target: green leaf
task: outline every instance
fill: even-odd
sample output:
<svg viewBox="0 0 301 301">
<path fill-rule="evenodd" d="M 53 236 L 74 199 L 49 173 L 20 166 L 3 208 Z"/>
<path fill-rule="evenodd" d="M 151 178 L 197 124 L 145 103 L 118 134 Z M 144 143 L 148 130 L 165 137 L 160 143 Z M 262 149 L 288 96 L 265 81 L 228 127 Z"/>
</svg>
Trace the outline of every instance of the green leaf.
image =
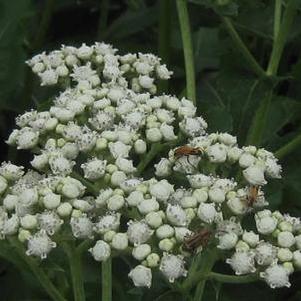
<svg viewBox="0 0 301 301">
<path fill-rule="evenodd" d="M 231 0 L 189 0 L 190 2 L 210 8 L 214 9 L 216 12 L 222 15 L 229 16 L 236 16 L 238 13 L 238 4 Z"/>
<path fill-rule="evenodd" d="M 204 115 L 205 119 L 209 122 L 209 126 L 208 130 L 211 132 L 217 132 L 215 131 L 224 132 L 231 132 L 233 129 L 233 121 L 232 116 L 226 109 L 216 106 L 210 106 L 206 109 L 206 113 Z"/>
<path fill-rule="evenodd" d="M 112 24 L 105 33 L 104 38 L 114 41 L 114 40 L 118 40 L 126 38 L 152 25 L 157 21 L 158 15 L 158 9 L 157 5 L 152 7 L 147 7 L 138 11 L 134 11 L 128 10 L 112 23 Z"/>
<path fill-rule="evenodd" d="M 196 72 L 199 72 L 205 69 L 214 69 L 218 68 L 219 64 L 220 54 L 221 53 L 220 49 L 220 45 L 218 35 L 219 30 L 216 28 L 211 28 L 201 27 L 193 34 L 194 50 L 195 61 L 196 67 Z"/>
<path fill-rule="evenodd" d="M 268 112 L 266 125 L 264 131 L 263 135 L 264 139 L 263 140 L 263 144 L 273 143 L 273 139 L 278 138 L 278 132 L 287 124 L 291 122 L 292 123 L 299 119 L 301 112 L 301 103 L 296 100 L 286 97 L 275 97 L 272 99 L 272 103 Z"/>
<path fill-rule="evenodd" d="M 8 109 L 15 110 L 18 108 L 18 93 L 22 89 L 22 85 L 24 77 L 25 64 L 24 62 L 26 58 L 25 52 L 23 46 L 25 34 L 25 30 L 24 23 L 31 13 L 31 0 L 10 1 L 8 0 L 3 0 L 0 5 L 1 16 L 0 21 L 0 107 Z"/>
</svg>

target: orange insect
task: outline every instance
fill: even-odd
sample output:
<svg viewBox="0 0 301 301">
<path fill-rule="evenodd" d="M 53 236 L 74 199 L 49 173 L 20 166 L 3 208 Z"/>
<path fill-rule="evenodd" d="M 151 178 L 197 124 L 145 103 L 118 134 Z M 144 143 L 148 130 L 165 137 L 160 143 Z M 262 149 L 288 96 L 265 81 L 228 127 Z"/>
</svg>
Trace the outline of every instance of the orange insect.
<svg viewBox="0 0 301 301">
<path fill-rule="evenodd" d="M 198 231 L 190 236 L 186 238 L 185 238 L 183 243 L 185 248 L 186 249 L 191 252 L 196 252 L 199 247 L 203 247 L 207 246 L 209 242 L 212 235 L 212 234 L 211 230 L 205 228 Z"/>
<path fill-rule="evenodd" d="M 259 187 L 257 186 L 250 186 L 249 193 L 247 197 L 247 203 L 249 207 L 252 207 L 257 200 L 259 192 Z"/>
<path fill-rule="evenodd" d="M 191 147 L 187 145 L 183 145 L 185 146 L 181 146 L 176 149 L 175 148 L 174 154 L 176 158 L 178 158 L 184 156 L 194 155 L 198 155 L 202 154 L 204 150 L 202 148 L 198 147 Z"/>
</svg>

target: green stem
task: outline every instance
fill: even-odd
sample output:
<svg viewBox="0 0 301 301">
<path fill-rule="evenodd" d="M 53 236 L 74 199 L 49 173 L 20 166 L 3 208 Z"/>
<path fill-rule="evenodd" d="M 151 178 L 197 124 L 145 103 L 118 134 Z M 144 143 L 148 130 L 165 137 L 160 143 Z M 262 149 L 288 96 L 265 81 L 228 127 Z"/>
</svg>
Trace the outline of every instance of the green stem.
<svg viewBox="0 0 301 301">
<path fill-rule="evenodd" d="M 102 300 L 108 301 L 112 301 L 112 259 L 110 258 L 103 262 L 102 263 Z"/>
<path fill-rule="evenodd" d="M 159 153 L 164 151 L 165 150 L 169 150 L 177 145 L 182 142 L 184 137 L 183 136 L 180 132 L 178 135 L 178 137 L 176 140 L 164 143 L 163 144 L 158 142 L 157 143 L 153 143 L 150 150 L 143 158 L 140 162 L 137 167 L 137 175 L 141 175 L 141 174 L 149 164 Z"/>
<path fill-rule="evenodd" d="M 85 295 L 83 278 L 82 271 L 81 259 L 81 255 L 76 249 L 74 245 L 75 244 L 70 245 L 66 243 L 65 243 L 63 244 L 62 245 L 64 250 L 68 258 L 69 263 L 72 282 L 73 289 L 74 301 L 85 301 Z"/>
<path fill-rule="evenodd" d="M 247 144 L 258 146 L 260 146 L 265 128 L 271 101 L 273 93 L 273 90 L 271 89 L 260 104 L 256 112 L 252 121 L 251 126 L 249 130 L 247 140 Z"/>
<path fill-rule="evenodd" d="M 295 137 L 295 138 L 285 145 L 275 152 L 275 156 L 280 159 L 281 159 L 287 155 L 292 152 L 301 145 L 301 134 Z"/>
<path fill-rule="evenodd" d="M 137 167 L 137 174 L 140 175 L 142 175 L 141 174 L 151 161 L 155 158 L 158 153 L 162 150 L 163 146 L 161 143 L 153 143 L 149 152 L 143 158 L 140 162 Z"/>
<path fill-rule="evenodd" d="M 98 27 L 97 34 L 97 38 L 100 40 L 102 40 L 104 36 L 104 32 L 107 25 L 109 9 L 109 0 L 101 0 L 100 5 L 100 13 Z"/>
<path fill-rule="evenodd" d="M 274 34 L 274 41 L 272 53 L 269 62 L 267 69 L 267 75 L 276 75 L 278 70 L 279 65 L 284 48 L 289 33 L 294 19 L 297 12 L 297 0 L 289 0 L 286 7 L 281 25 L 279 30 L 276 36 Z M 279 22 L 278 19 L 277 22 Z"/>
<path fill-rule="evenodd" d="M 246 61 L 249 65 L 252 70 L 257 76 L 262 77 L 266 77 L 266 74 L 262 67 L 260 66 L 254 57 L 244 43 L 237 32 L 233 25 L 231 21 L 228 17 L 221 17 L 222 20 L 226 28 L 237 48 L 241 53 L 244 57 Z"/>
<path fill-rule="evenodd" d="M 208 276 L 212 269 L 218 257 L 218 252 L 216 248 L 210 248 L 203 251 L 196 256 L 193 260 L 189 269 L 187 278 L 184 281 L 181 286 L 181 291 L 186 297 L 189 293 L 196 285 L 197 287 L 196 292 L 193 300 L 201 300 L 202 298 L 205 286 Z"/>
<path fill-rule="evenodd" d="M 275 0 L 274 18 L 274 32 L 273 34 L 274 38 L 274 42 L 275 42 L 280 30 L 281 25 L 282 7 L 282 0 Z"/>
<path fill-rule="evenodd" d="M 195 105 L 196 103 L 196 86 L 195 77 L 194 60 L 192 40 L 191 32 L 190 27 L 188 10 L 187 5 L 187 0 L 176 0 L 177 5 L 178 17 L 179 19 L 182 38 L 183 49 L 184 53 L 185 67 L 186 76 L 187 96 Z"/>
<path fill-rule="evenodd" d="M 209 275 L 209 279 L 212 279 L 222 283 L 237 284 L 247 283 L 254 282 L 259 280 L 259 278 L 257 274 L 253 274 L 240 276 L 229 275 L 212 272 Z"/>
<path fill-rule="evenodd" d="M 89 239 L 85 240 L 78 245 L 77 247 L 77 251 L 80 255 L 81 254 L 89 249 L 93 241 L 91 240 L 87 240 Z"/>
<path fill-rule="evenodd" d="M 198 285 L 197 285 L 194 297 L 194 301 L 202 301 L 205 288 L 207 280 L 207 276 L 211 271 L 217 259 L 218 255 L 216 248 L 214 249 L 208 249 L 207 252 L 204 252 L 203 257 L 201 264 L 201 266 L 198 272 L 198 274 L 204 277 L 204 276 L 206 277 L 200 280 L 199 279 Z"/>
<path fill-rule="evenodd" d="M 163 1 L 159 1 L 159 22 L 158 45 L 158 49 L 159 57 L 161 57 L 164 63 L 167 64 L 169 63 L 170 55 L 170 49 L 171 27 L 170 29 L 171 23 L 171 12 L 172 4 L 171 0 L 161 0 Z M 159 84 L 159 92 L 164 92 L 168 91 L 168 81 L 161 81 Z"/>
<path fill-rule="evenodd" d="M 66 301 L 66 300 L 56 288 L 50 280 L 47 275 L 38 264 L 35 259 L 31 258 L 31 257 L 26 255 L 25 252 L 23 245 L 18 241 L 14 239 L 9 239 L 10 244 L 14 247 L 19 256 L 24 259 L 25 262 L 31 271 L 44 289 L 51 298 L 52 300 L 57 301 Z"/>
</svg>

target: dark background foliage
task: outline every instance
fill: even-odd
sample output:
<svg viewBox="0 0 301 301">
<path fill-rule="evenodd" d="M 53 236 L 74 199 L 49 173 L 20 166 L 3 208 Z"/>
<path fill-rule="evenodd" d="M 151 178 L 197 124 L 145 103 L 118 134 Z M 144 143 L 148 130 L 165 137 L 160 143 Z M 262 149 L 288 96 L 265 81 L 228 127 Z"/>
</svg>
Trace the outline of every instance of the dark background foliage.
<svg viewBox="0 0 301 301">
<path fill-rule="evenodd" d="M 238 136 L 240 145 L 254 142 L 275 152 L 299 134 L 301 127 L 301 59 L 300 55 L 301 37 L 301 15 L 299 11 L 287 38 L 287 43 L 280 62 L 278 75 L 271 79 L 260 78 L 254 74 L 229 35 L 220 15 L 225 15 L 232 18 L 234 26 L 244 42 L 262 67 L 266 69 L 272 48 L 273 36 L 274 0 L 240 0 L 236 3 L 225 0 L 194 0 L 189 2 L 189 11 L 193 40 L 197 81 L 197 102 L 198 110 L 208 121 L 210 131 L 227 131 Z M 152 52 L 160 55 L 174 73 L 173 80 L 160 86 L 160 91 L 183 96 L 185 92 L 185 73 L 182 43 L 175 2 L 171 0 L 148 1 L 144 0 L 58 0 L 0 0 L 0 129 L 1 161 L 9 160 L 26 165 L 30 156 L 25 152 L 18 152 L 7 147 L 4 142 L 14 125 L 15 115 L 32 108 L 39 109 L 47 108 L 55 91 L 51 89 L 40 88 L 36 79 L 24 62 L 34 54 L 59 48 L 61 44 L 72 45 L 80 45 L 83 41 L 87 44 L 102 40 L 111 43 L 123 53 L 130 52 Z M 283 179 L 270 184 L 267 193 L 272 208 L 300 216 L 301 208 L 300 196 L 301 192 L 301 148 L 296 148 L 281 160 L 284 168 Z M 291 289 L 271 290 L 263 282 L 245 285 L 219 285 L 209 282 L 205 299 L 226 301 L 235 300 L 301 300 L 301 275 L 296 273 L 292 280 Z M 0 300 L 48 300 L 38 283 L 26 269 L 17 269 L 12 263 L 22 267 L 22 262 L 18 262 L 18 255 L 2 253 L 0 244 L 0 255 L 6 259 L 0 259 Z M 114 261 L 113 278 L 114 300 L 182 300 L 172 293 L 164 295 L 168 287 L 158 274 L 152 290 L 133 289 L 127 278 L 128 269 L 133 263 L 119 259 Z M 70 288 L 66 276 L 64 259 L 54 252 L 48 263 L 42 263 L 61 290 L 68 292 Z M 86 258 L 85 283 L 88 300 L 97 300 L 100 292 L 100 267 Z M 262 135 L 253 140 L 250 136 L 254 116 L 258 115 L 258 108 L 270 92 L 271 101 Z M 221 266 L 222 271 L 232 273 L 227 267 Z"/>
</svg>

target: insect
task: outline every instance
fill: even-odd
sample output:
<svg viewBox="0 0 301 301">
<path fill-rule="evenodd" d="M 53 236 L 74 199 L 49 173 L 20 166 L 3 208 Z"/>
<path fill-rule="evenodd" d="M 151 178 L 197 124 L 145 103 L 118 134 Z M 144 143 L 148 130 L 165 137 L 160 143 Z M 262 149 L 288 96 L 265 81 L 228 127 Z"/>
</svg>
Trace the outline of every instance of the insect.
<svg viewBox="0 0 301 301">
<path fill-rule="evenodd" d="M 252 207 L 257 200 L 259 192 L 259 186 L 250 186 L 249 191 L 249 193 L 247 197 L 247 205 L 250 207 Z"/>
<path fill-rule="evenodd" d="M 186 249 L 191 252 L 196 252 L 199 247 L 203 247 L 207 246 L 212 235 L 212 231 L 206 228 L 204 228 L 191 235 L 184 239 L 184 244 L 183 242 L 185 249 Z"/>
<path fill-rule="evenodd" d="M 177 148 L 174 153 L 175 157 L 178 158 L 184 156 L 194 155 L 198 155 L 202 154 L 204 150 L 202 148 L 198 147 L 193 147 L 186 145 L 185 145 Z"/>
</svg>

